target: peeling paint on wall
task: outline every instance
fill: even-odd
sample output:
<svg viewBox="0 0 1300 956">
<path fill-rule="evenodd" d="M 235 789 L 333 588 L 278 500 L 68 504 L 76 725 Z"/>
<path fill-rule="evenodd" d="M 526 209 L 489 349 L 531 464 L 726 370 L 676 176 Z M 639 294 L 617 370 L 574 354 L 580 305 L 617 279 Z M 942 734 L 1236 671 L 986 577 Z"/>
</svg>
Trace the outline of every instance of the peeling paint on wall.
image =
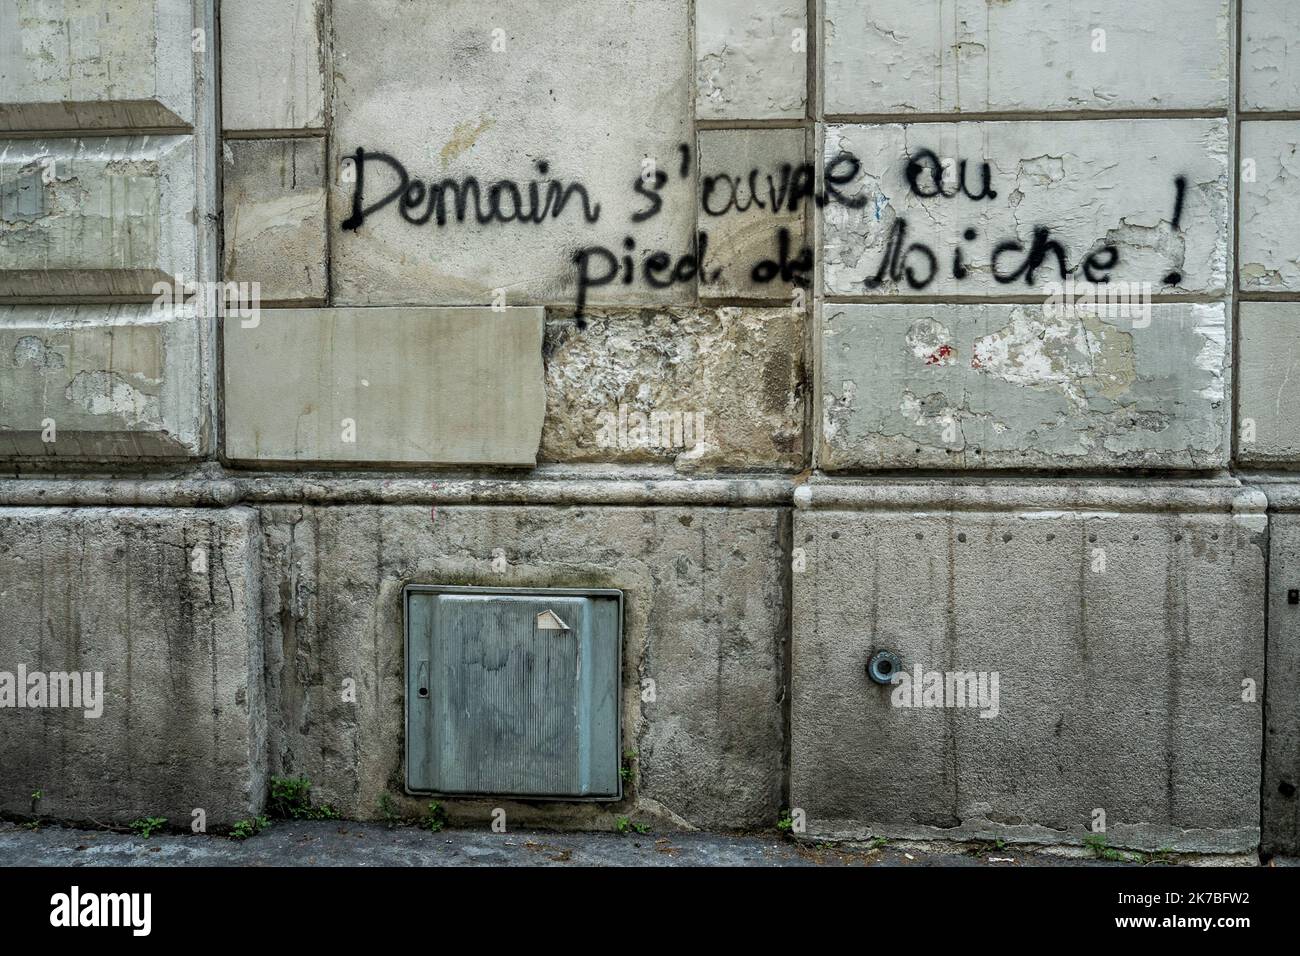
<svg viewBox="0 0 1300 956">
<path fill-rule="evenodd" d="M 1225 311 L 1219 304 L 1153 305 L 1150 324 L 1083 313 L 1053 315 L 1041 305 L 956 305 L 838 305 L 825 307 L 823 349 L 822 465 L 828 469 L 924 467 L 975 468 L 1061 467 L 1201 467 L 1227 461 Z"/>
</svg>

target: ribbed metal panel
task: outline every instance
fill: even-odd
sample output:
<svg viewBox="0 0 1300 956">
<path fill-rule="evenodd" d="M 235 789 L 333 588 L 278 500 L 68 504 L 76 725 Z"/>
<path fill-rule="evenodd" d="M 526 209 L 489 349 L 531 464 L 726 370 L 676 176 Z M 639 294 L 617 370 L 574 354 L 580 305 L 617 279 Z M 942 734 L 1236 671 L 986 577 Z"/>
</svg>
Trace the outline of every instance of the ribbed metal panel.
<svg viewBox="0 0 1300 956">
<path fill-rule="evenodd" d="M 410 791 L 452 794 L 489 794 L 570 798 L 616 798 L 620 795 L 618 695 L 622 605 L 618 592 L 529 591 L 504 592 L 491 589 L 411 588 L 407 592 L 407 778 Z"/>
</svg>

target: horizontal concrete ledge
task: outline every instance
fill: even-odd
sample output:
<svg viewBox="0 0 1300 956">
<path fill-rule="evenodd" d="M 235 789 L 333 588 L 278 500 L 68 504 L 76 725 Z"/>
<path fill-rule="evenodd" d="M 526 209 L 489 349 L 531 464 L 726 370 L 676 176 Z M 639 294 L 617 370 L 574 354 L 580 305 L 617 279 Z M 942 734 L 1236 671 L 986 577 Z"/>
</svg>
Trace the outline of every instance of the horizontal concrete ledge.
<svg viewBox="0 0 1300 956">
<path fill-rule="evenodd" d="M 0 481 L 0 506 L 100 506 L 227 507 L 240 503 L 495 505 L 678 506 L 795 507 L 817 510 L 874 510 L 987 511 L 1082 510 L 1125 512 L 1165 511 L 1262 514 L 1269 510 L 1300 510 L 1300 483 L 1247 485 L 1230 479 L 1200 481 L 1094 479 L 1047 482 L 970 480 L 856 481 L 816 478 L 802 485 L 783 477 L 684 478 L 603 478 L 556 476 L 515 480 L 503 478 L 408 478 L 265 475 L 242 477 L 154 479 L 124 478 L 19 478 Z"/>
<path fill-rule="evenodd" d="M 869 483 L 816 479 L 795 489 L 794 497 L 797 508 L 816 510 L 1018 511 L 1196 512 L 1262 514 L 1267 510 L 1268 500 L 1260 490 L 1226 478 L 1212 481 L 1110 480 L 1064 481 L 1047 484 L 983 480 L 892 483 Z"/>
<path fill-rule="evenodd" d="M 236 483 L 228 480 L 194 479 L 150 480 L 132 479 L 19 479 L 0 481 L 0 506 L 129 506 L 156 507 L 228 507 L 238 503 L 242 492 Z"/>
<path fill-rule="evenodd" d="M 1257 486 L 1267 499 L 1269 511 L 1289 513 L 1294 512 L 1300 512 L 1300 475 L 1294 475 L 1284 478 L 1262 478 L 1258 481 Z"/>
<path fill-rule="evenodd" d="M 43 128 L 4 129 L 0 123 L 0 136 L 9 140 L 62 138 L 160 136 L 185 136 L 192 135 L 194 131 L 192 126 L 180 124 L 166 125 L 118 126 L 105 127 L 83 126 L 64 126 Z"/>
<path fill-rule="evenodd" d="M 157 296 L 126 294 L 120 295 L 112 294 L 94 295 L 69 293 L 57 295 L 0 295 L 0 306 L 51 305 L 73 306 L 78 305 L 111 305 L 144 304 L 151 305 L 157 300 Z"/>
<path fill-rule="evenodd" d="M 501 480 L 358 479 L 325 482 L 292 478 L 257 478 L 238 481 L 244 502 L 294 502 L 328 504 L 376 503 L 380 504 L 661 505 L 789 506 L 794 485 L 787 479 L 611 480 Z"/>
<path fill-rule="evenodd" d="M 596 479 L 547 480 L 383 478 L 306 478 L 295 476 L 247 478 L 161 480 L 113 479 L 17 479 L 0 482 L 0 506 L 80 505 L 225 507 L 240 503 L 487 505 L 542 505 L 790 507 L 794 482 L 781 478 L 604 480 Z"/>
</svg>

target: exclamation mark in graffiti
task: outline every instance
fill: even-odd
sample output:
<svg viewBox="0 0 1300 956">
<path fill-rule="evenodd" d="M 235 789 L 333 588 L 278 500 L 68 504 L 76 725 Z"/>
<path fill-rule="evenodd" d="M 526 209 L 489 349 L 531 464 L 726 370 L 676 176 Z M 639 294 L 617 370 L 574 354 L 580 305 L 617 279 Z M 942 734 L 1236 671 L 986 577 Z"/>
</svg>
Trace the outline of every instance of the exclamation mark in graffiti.
<svg viewBox="0 0 1300 956">
<path fill-rule="evenodd" d="M 1176 232 L 1180 226 L 1183 210 L 1186 186 L 1186 179 L 1182 175 L 1175 179 L 1176 194 L 1175 207 L 1172 223 L 1172 229 Z M 1182 280 L 1182 274 L 1178 271 L 1173 271 L 1164 278 L 1164 285 L 1177 286 Z"/>
</svg>

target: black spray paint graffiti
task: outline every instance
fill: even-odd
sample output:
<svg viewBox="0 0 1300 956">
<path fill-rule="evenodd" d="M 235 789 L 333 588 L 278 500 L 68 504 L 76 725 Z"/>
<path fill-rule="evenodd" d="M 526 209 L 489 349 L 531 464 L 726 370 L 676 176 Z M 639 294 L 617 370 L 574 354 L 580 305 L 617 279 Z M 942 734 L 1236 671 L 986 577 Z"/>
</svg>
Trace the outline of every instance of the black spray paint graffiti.
<svg viewBox="0 0 1300 956">
<path fill-rule="evenodd" d="M 412 176 L 401 162 L 391 155 L 358 147 L 349 159 L 353 186 L 350 214 L 340 225 L 344 231 L 358 231 L 370 217 L 395 203 L 399 217 L 413 226 L 461 224 L 535 226 L 568 214 L 589 225 L 601 220 L 601 208 L 583 183 L 549 178 L 522 183 L 508 178 L 482 184 L 475 176 L 425 181 Z M 816 190 L 816 171 L 811 163 L 784 164 L 772 173 L 752 168 L 746 176 L 710 175 L 701 178 L 705 215 L 715 217 L 756 207 L 773 213 L 794 212 L 810 199 L 820 207 L 832 202 L 859 209 L 868 198 L 848 196 L 840 189 L 857 177 L 861 165 L 852 154 L 842 153 L 826 164 L 823 190 Z M 572 253 L 576 288 L 575 317 L 581 319 L 590 290 L 616 283 L 630 285 L 639 280 L 651 288 L 661 289 L 696 280 L 717 281 L 723 269 L 707 265 L 709 233 L 699 229 L 689 250 L 678 256 L 663 250 L 641 250 L 639 266 L 636 259 L 637 242 L 630 234 L 623 238 L 620 252 L 599 244 L 580 248 Z M 776 281 L 807 288 L 814 259 L 812 249 L 805 245 L 795 252 L 789 229 L 779 227 L 775 232 L 773 256 L 752 264 L 751 278 L 762 285 Z M 633 224 L 647 223 L 663 211 L 670 175 L 662 169 L 649 169 L 632 181 L 632 189 L 644 203 L 628 217 Z M 385 171 L 394 183 L 379 197 L 367 197 L 367 166 Z M 682 180 L 690 178 L 692 158 L 688 144 L 678 145 L 677 176 Z M 549 163 L 541 159 L 533 165 L 540 177 L 549 177 Z M 742 202 L 741 182 L 748 182 L 750 196 Z"/>
<path fill-rule="evenodd" d="M 354 186 L 350 214 L 341 224 L 342 230 L 358 231 L 368 218 L 394 203 L 400 218 L 412 225 L 459 223 L 535 226 L 568 214 L 589 225 L 601 222 L 601 206 L 582 182 L 549 178 L 549 163 L 538 159 L 533 168 L 542 178 L 522 182 L 506 178 L 483 184 L 474 176 L 426 181 L 413 177 L 395 157 L 358 147 L 352 157 Z M 812 163 L 784 164 L 770 173 L 753 167 L 745 175 L 711 174 L 700 176 L 700 211 L 710 219 L 757 209 L 774 215 L 796 212 L 811 200 L 819 209 L 831 203 L 861 210 L 873 197 L 847 191 L 862 169 L 855 155 L 842 151 L 825 164 L 820 192 Z M 639 250 L 634 236 L 626 234 L 618 251 L 603 245 L 588 245 L 572 252 L 576 290 L 575 317 L 581 320 L 591 290 L 614 284 L 631 285 L 638 280 L 657 290 L 697 280 L 716 283 L 723 269 L 708 265 L 709 231 L 700 229 L 688 250 L 677 256 L 665 250 Z M 945 162 L 932 150 L 923 148 L 907 158 L 903 173 L 910 193 L 924 200 L 990 202 L 998 197 L 989 163 Z M 989 271 L 998 284 L 1024 283 L 1033 288 L 1043 269 L 1063 282 L 1073 271 L 1068 250 L 1047 225 L 1034 225 L 1028 243 L 1011 237 L 993 243 L 988 258 Z M 901 215 L 892 221 L 878 268 L 862 280 L 866 291 L 880 290 L 888 281 L 920 292 L 934 284 L 941 269 L 938 253 L 923 242 L 909 240 L 909 221 Z M 751 264 L 750 279 L 757 284 L 779 283 L 808 288 L 815 255 L 807 244 L 794 251 L 789 229 L 776 229 L 773 256 Z M 643 204 L 628 217 L 634 225 L 650 221 L 663 212 L 669 173 L 650 165 L 631 185 Z M 1089 251 L 1077 268 L 1089 283 L 1106 283 L 1121 260 L 1119 246 L 1106 242 Z M 395 184 L 381 196 L 366 204 L 367 165 L 378 164 L 395 177 Z M 961 281 L 970 276 L 973 260 L 964 246 L 953 248 L 948 268 L 953 279 Z M 690 177 L 692 160 L 690 146 L 681 143 L 676 173 L 681 181 Z M 1186 190 L 1185 176 L 1177 179 L 1173 229 L 1180 227 Z M 970 244 L 979 239 L 978 229 L 966 227 L 961 240 Z M 1177 285 L 1183 278 L 1177 270 L 1164 277 L 1166 285 Z"/>
<path fill-rule="evenodd" d="M 1034 225 L 1028 247 L 1017 237 L 994 242 L 989 258 L 989 269 L 996 283 L 1008 285 L 1021 281 L 1033 288 L 1043 267 L 1051 271 L 1063 282 L 1075 269 L 1069 266 L 1070 256 L 1066 246 L 1052 235 L 1051 226 Z M 962 195 L 974 202 L 997 199 L 989 162 L 980 165 L 978 192 L 972 189 L 969 180 L 970 165 L 967 160 L 945 164 L 932 150 L 922 149 L 908 158 L 904 173 L 910 191 L 921 199 L 953 199 Z M 891 225 L 878 269 L 862 281 L 867 291 L 876 291 L 888 281 L 919 291 L 928 288 L 938 277 L 940 269 L 938 254 L 923 242 L 908 242 L 909 220 L 899 215 Z M 1106 284 L 1120 261 L 1120 247 L 1106 242 L 1089 251 L 1078 268 L 1089 283 Z M 952 251 L 950 274 L 957 282 L 970 276 L 971 262 L 966 249 L 960 245 Z M 1186 184 L 1185 176 L 1175 178 L 1176 195 L 1173 230 L 1180 227 Z M 962 231 L 962 240 L 970 244 L 979 238 L 978 230 L 969 226 Z M 1183 278 L 1176 270 L 1163 279 L 1166 285 L 1177 285 Z M 950 169 L 955 176 L 945 175 Z"/>
<path fill-rule="evenodd" d="M 826 165 L 823 191 L 816 191 L 816 173 L 812 163 L 784 164 L 776 171 L 765 175 L 766 202 L 759 184 L 762 171 L 755 168 L 738 177 L 725 174 L 706 175 L 701 178 L 701 208 L 711 218 L 755 208 L 773 213 L 796 212 L 810 199 L 820 207 L 833 202 L 860 209 L 868 198 L 846 196 L 839 188 L 856 178 L 861 165 L 851 153 L 841 153 Z M 589 291 L 618 281 L 630 286 L 637 272 L 630 252 L 636 248 L 634 239 L 630 235 L 623 239 L 624 253 L 621 258 L 604 246 L 589 246 L 574 253 L 578 288 L 575 316 L 582 317 Z M 713 283 L 721 276 L 721 268 L 708 268 L 708 231 L 698 231 L 691 251 L 675 261 L 664 251 L 651 252 L 642 262 L 643 281 L 652 288 L 664 288 L 699 277 Z M 809 287 L 814 252 L 806 245 L 793 255 L 790 229 L 780 227 L 776 232 L 775 256 L 753 264 L 749 277 L 761 285 L 777 281 L 803 288 Z M 646 222 L 663 210 L 661 191 L 668 182 L 669 176 L 661 170 L 635 180 L 632 188 L 650 204 L 630 217 L 634 223 Z M 682 143 L 679 176 L 686 179 L 690 170 L 690 150 Z M 748 197 L 741 199 L 741 182 L 748 182 Z M 725 190 L 725 199 L 715 198 Z"/>
<path fill-rule="evenodd" d="M 869 201 L 867 196 L 852 197 L 844 194 L 839 188 L 853 181 L 860 169 L 860 163 L 852 154 L 842 151 L 826 165 L 824 173 L 825 189 L 819 193 L 815 190 L 816 172 L 811 162 L 798 165 L 783 164 L 775 174 L 769 172 L 765 177 L 767 203 L 763 201 L 759 180 L 762 170 L 751 169 L 747 176 L 732 176 L 728 174 L 706 175 L 701 179 L 701 209 L 709 217 L 720 217 L 732 211 L 745 212 L 754 207 L 776 213 L 783 211 L 796 212 L 806 199 L 813 199 L 820 208 L 833 201 L 851 208 L 862 208 Z M 747 197 L 742 205 L 740 192 L 742 183 L 747 183 Z M 724 202 L 714 196 L 725 187 L 727 193 Z"/>
<path fill-rule="evenodd" d="M 353 156 L 354 186 L 350 216 L 340 225 L 343 230 L 358 230 L 368 217 L 397 200 L 399 216 L 412 225 L 424 225 L 432 218 L 438 227 L 447 226 L 447 199 L 451 196 L 456 222 L 465 223 L 471 198 L 473 202 L 473 221 L 479 224 L 502 223 L 540 224 L 548 218 L 559 218 L 576 195 L 580 202 L 582 219 L 589 223 L 599 222 L 601 205 L 592 202 L 585 187 L 579 183 L 565 184 L 558 180 L 531 181 L 522 188 L 515 180 L 502 179 L 488 185 L 485 196 L 477 177 L 449 178 L 427 183 L 411 177 L 398 159 L 383 153 L 369 152 L 359 147 Z M 368 205 L 364 204 L 366 166 L 372 163 L 383 163 L 397 175 L 398 184 L 382 197 Z M 540 159 L 534 166 L 543 177 L 549 173 L 549 164 Z"/>
</svg>

